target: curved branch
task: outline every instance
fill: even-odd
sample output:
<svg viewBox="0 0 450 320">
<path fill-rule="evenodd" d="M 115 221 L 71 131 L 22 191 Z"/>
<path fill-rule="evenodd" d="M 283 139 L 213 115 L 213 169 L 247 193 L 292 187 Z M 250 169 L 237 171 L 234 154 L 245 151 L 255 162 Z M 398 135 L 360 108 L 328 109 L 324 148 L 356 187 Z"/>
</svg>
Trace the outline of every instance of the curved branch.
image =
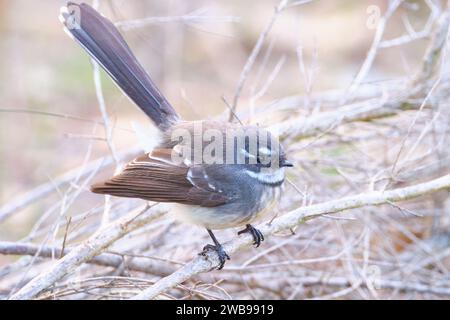
<svg viewBox="0 0 450 320">
<path fill-rule="evenodd" d="M 390 190 L 382 192 L 378 191 L 360 194 L 309 206 L 299 208 L 288 213 L 274 220 L 271 225 L 264 225 L 259 228 L 267 238 L 278 232 L 291 229 L 307 221 L 318 217 L 351 209 L 402 201 L 425 195 L 445 189 L 450 189 L 450 174 L 434 180 L 424 183 L 404 188 Z M 174 273 L 158 281 L 152 286 L 133 298 L 140 300 L 156 298 L 158 295 L 175 286 L 182 283 L 197 274 L 209 271 L 219 266 L 219 260 L 216 253 L 210 253 L 206 256 L 198 256 Z M 236 239 L 228 242 L 223 245 L 226 252 L 230 254 L 242 250 L 251 246 L 253 240 L 250 235 L 243 235 Z"/>
</svg>

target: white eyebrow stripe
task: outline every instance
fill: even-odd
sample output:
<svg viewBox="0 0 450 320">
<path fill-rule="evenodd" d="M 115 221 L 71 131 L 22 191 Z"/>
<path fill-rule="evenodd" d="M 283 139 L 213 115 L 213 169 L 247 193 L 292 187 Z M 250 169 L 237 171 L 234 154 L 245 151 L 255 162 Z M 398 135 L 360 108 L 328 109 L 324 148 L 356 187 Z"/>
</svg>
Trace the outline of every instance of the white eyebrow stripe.
<svg viewBox="0 0 450 320">
<path fill-rule="evenodd" d="M 266 155 L 271 155 L 272 151 L 266 147 L 262 147 L 258 149 L 259 153 Z"/>
</svg>

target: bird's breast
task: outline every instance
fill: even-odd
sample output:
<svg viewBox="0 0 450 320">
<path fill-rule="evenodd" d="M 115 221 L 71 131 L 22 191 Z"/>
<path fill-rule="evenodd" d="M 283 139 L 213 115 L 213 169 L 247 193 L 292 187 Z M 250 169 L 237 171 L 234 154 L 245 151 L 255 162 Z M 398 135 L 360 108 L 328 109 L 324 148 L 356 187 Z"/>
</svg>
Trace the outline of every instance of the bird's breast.
<svg viewBox="0 0 450 320">
<path fill-rule="evenodd" d="M 250 205 L 248 203 L 244 204 L 237 202 L 233 202 L 223 205 L 215 207 L 187 206 L 187 205 L 175 204 L 172 211 L 176 219 L 186 223 L 193 224 L 209 229 L 223 229 L 237 227 L 241 226 L 262 220 L 271 214 L 275 214 L 273 211 L 275 205 L 280 196 L 282 190 L 282 186 L 271 187 L 267 186 L 262 189 L 257 201 Z"/>
<path fill-rule="evenodd" d="M 259 204 L 255 210 L 255 212 L 251 218 L 251 222 L 262 220 L 272 213 L 275 206 L 280 197 L 283 188 L 283 184 L 279 186 L 266 186 L 263 190 Z"/>
</svg>

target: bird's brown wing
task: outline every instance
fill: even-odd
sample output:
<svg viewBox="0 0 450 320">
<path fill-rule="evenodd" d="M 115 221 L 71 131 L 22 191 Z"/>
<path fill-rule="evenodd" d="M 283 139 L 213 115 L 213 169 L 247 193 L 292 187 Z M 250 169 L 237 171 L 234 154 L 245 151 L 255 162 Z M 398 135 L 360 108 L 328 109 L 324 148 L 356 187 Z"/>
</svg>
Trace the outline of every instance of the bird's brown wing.
<svg viewBox="0 0 450 320">
<path fill-rule="evenodd" d="M 190 167 L 183 164 L 174 164 L 171 159 L 171 149 L 156 149 L 152 153 L 143 155 L 128 164 L 122 172 L 109 180 L 92 186 L 90 191 L 100 194 L 107 194 L 120 197 L 138 198 L 156 202 L 171 202 L 209 207 L 219 206 L 228 202 L 230 198 L 220 192 L 218 192 L 206 181 L 208 177 L 200 167 Z"/>
</svg>

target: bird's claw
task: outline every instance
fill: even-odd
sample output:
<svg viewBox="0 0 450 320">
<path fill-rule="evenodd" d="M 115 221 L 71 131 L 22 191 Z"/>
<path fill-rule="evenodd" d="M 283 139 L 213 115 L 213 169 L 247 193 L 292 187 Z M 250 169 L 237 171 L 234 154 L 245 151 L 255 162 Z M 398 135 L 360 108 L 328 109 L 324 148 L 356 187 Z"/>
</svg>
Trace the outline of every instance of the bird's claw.
<svg viewBox="0 0 450 320">
<path fill-rule="evenodd" d="M 223 268 L 226 261 L 226 260 L 230 260 L 230 258 L 228 254 L 226 253 L 221 245 L 215 246 L 217 245 L 213 245 L 209 244 L 204 247 L 202 252 L 198 255 L 207 256 L 208 251 L 213 251 L 217 253 L 219 258 L 220 263 L 217 269 L 217 270 L 221 270 Z"/>
<path fill-rule="evenodd" d="M 260 246 L 261 242 L 265 241 L 264 236 L 261 231 L 253 227 L 252 225 L 248 224 L 245 229 L 238 232 L 238 235 L 245 233 L 250 233 L 252 236 L 254 241 L 253 243 L 256 247 L 256 248 Z"/>
</svg>

